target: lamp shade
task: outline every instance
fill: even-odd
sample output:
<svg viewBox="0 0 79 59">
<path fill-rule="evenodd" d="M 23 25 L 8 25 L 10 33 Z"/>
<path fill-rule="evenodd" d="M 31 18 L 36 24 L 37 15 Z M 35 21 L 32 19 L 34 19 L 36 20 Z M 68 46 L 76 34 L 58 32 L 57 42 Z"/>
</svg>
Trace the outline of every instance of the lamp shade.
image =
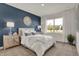
<svg viewBox="0 0 79 59">
<path fill-rule="evenodd" d="M 14 27 L 14 22 L 7 22 L 6 26 L 7 24 L 7 27 Z"/>
</svg>

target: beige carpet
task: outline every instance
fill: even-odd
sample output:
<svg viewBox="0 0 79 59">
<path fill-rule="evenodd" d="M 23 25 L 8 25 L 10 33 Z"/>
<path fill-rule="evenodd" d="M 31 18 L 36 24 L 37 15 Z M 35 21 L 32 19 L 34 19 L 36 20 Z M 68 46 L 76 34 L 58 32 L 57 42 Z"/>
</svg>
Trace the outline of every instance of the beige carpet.
<svg viewBox="0 0 79 59">
<path fill-rule="evenodd" d="M 78 55 L 77 52 L 76 47 L 72 46 L 68 44 L 59 43 L 57 42 L 54 48 L 53 46 L 51 49 L 48 49 L 50 50 L 46 52 L 45 56 L 77 56 Z M 0 50 L 0 56 L 36 56 L 32 51 L 28 49 L 21 46 L 18 46 L 4 50 Z"/>
</svg>

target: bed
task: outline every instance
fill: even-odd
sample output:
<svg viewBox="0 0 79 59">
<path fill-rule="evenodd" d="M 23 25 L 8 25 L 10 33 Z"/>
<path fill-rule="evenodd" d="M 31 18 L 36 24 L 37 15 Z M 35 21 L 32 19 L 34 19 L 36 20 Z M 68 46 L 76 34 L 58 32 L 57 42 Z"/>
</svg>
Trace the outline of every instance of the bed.
<svg viewBox="0 0 79 59">
<path fill-rule="evenodd" d="M 21 37 L 21 44 L 26 47 L 30 49 L 35 52 L 38 56 L 40 56 L 44 55 L 47 50 L 56 43 L 55 42 L 55 41 L 52 36 L 41 34 L 27 35 L 24 34 L 26 32 L 30 32 L 28 31 L 23 31 L 23 36 L 22 34 Z M 32 32 L 33 32 L 33 31 L 32 30 Z"/>
</svg>

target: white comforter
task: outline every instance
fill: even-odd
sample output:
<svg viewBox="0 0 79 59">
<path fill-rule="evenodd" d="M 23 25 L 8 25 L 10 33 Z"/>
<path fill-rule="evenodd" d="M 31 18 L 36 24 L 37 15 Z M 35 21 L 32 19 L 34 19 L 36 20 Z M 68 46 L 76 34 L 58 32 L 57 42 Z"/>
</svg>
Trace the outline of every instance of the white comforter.
<svg viewBox="0 0 79 59">
<path fill-rule="evenodd" d="M 29 36 L 22 36 L 21 39 L 22 37 L 21 44 L 22 44 L 35 52 L 38 56 L 42 56 L 48 48 L 49 48 L 55 43 L 54 39 L 50 36 L 44 35 L 31 35 Z"/>
</svg>

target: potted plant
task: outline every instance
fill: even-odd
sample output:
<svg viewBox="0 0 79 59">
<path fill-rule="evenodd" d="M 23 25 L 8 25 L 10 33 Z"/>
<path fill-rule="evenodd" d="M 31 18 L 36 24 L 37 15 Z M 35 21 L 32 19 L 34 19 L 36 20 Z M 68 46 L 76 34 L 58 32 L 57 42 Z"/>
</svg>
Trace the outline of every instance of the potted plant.
<svg viewBox="0 0 79 59">
<path fill-rule="evenodd" d="M 75 45 L 73 43 L 75 39 L 75 38 L 76 37 L 71 34 L 70 33 L 67 37 L 67 39 L 70 45 Z"/>
</svg>

